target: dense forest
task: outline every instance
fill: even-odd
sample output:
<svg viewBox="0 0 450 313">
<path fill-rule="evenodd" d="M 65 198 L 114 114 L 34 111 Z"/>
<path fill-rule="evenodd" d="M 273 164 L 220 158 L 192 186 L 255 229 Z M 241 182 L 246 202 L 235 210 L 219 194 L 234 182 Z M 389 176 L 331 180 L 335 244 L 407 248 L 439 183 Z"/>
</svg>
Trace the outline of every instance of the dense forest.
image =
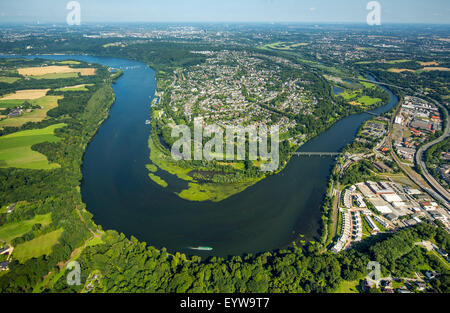
<svg viewBox="0 0 450 313">
<path fill-rule="evenodd" d="M 434 283 L 437 291 L 449 292 L 449 272 L 436 257 L 425 253 L 423 249 L 413 244 L 422 240 L 433 240 L 446 250 L 450 243 L 450 236 L 443 229 L 424 223 L 417 226 L 403 229 L 394 234 L 380 235 L 363 242 L 354 249 L 338 254 L 323 252 L 317 243 L 309 243 L 288 249 L 254 255 L 236 256 L 228 258 L 212 257 L 204 261 L 195 256 L 190 258 L 180 253 L 171 254 L 164 249 L 160 250 L 140 242 L 134 238 L 129 239 L 113 231 L 108 231 L 104 237 L 105 243 L 86 249 L 78 260 L 82 267 L 82 280 L 90 282 L 90 291 L 97 292 L 239 292 L 245 293 L 280 292 L 308 293 L 333 292 L 343 280 L 351 281 L 363 278 L 367 273 L 367 265 L 369 261 L 378 261 L 381 265 L 384 277 L 390 274 L 411 276 L 419 266 L 430 265 L 443 275 Z M 49 291 L 66 292 L 82 291 L 83 286 L 73 287 L 68 286 L 63 278 Z"/>
</svg>

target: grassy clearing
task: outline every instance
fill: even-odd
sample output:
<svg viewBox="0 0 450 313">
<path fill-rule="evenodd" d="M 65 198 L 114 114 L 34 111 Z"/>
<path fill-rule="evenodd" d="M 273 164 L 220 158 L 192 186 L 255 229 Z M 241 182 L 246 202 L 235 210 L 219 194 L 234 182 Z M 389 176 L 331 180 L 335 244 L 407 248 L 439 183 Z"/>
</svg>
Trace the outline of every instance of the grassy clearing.
<svg viewBox="0 0 450 313">
<path fill-rule="evenodd" d="M 36 215 L 33 219 L 11 223 L 4 225 L 0 227 L 0 239 L 4 241 L 9 242 L 15 238 L 19 237 L 23 235 L 31 230 L 33 225 L 37 224 L 41 224 L 43 226 L 48 226 L 51 222 L 51 213 L 43 215 Z"/>
<path fill-rule="evenodd" d="M 39 257 L 43 255 L 48 255 L 52 252 L 52 247 L 56 244 L 64 229 L 59 229 L 57 230 L 38 237 L 30 241 L 21 244 L 15 247 L 13 254 L 13 257 L 22 263 L 29 259 Z"/>
<path fill-rule="evenodd" d="M 34 109 L 29 112 L 25 112 L 21 115 L 17 117 L 13 117 L 5 119 L 0 122 L 0 127 L 8 127 L 6 126 L 15 127 L 19 127 L 23 125 L 28 122 L 39 122 L 47 118 L 47 112 L 52 109 L 58 107 L 58 100 L 63 99 L 63 96 L 46 96 L 41 98 L 29 101 L 32 105 L 39 106 L 41 109 Z M 0 108 L 2 102 L 0 100 Z"/>
<path fill-rule="evenodd" d="M 391 68 L 387 70 L 390 72 L 397 73 L 410 72 L 414 73 L 416 72 L 415 70 L 407 69 Z"/>
<path fill-rule="evenodd" d="M 371 83 L 364 81 L 359 81 L 359 83 L 363 86 L 368 89 L 375 89 L 377 87 L 376 84 Z M 359 74 L 358 78 L 364 80 L 366 80 L 366 78 L 360 75 Z"/>
<path fill-rule="evenodd" d="M 62 277 L 66 274 L 67 267 L 63 267 L 59 272 L 52 272 L 40 283 L 33 287 L 33 293 L 40 293 L 42 292 L 44 288 L 52 288 L 55 283 Z M 78 251 L 71 259 L 71 261 L 76 261 L 80 256 L 86 247 L 89 247 L 97 245 L 104 243 L 102 239 L 97 237 L 93 237 L 86 242 L 85 246 L 81 247 Z"/>
<path fill-rule="evenodd" d="M 450 71 L 450 68 L 442 67 L 427 67 L 423 68 L 423 71 Z"/>
<path fill-rule="evenodd" d="M 53 73 L 41 75 L 33 76 L 31 77 L 34 79 L 40 80 L 45 79 L 68 79 L 75 78 L 79 77 L 79 74 L 75 72 L 71 73 Z"/>
<path fill-rule="evenodd" d="M 94 85 L 92 84 L 82 84 L 80 85 L 72 86 L 56 89 L 56 91 L 68 92 L 69 91 L 87 91 L 89 90 L 85 87 L 92 86 Z"/>
<path fill-rule="evenodd" d="M 251 181 L 243 183 L 224 184 L 208 183 L 199 184 L 190 182 L 188 185 L 188 189 L 186 189 L 177 194 L 178 196 L 186 200 L 193 201 L 208 201 L 219 202 L 233 195 L 241 192 L 260 181 L 262 178 L 258 179 L 255 179 Z"/>
<path fill-rule="evenodd" d="M 150 179 L 160 186 L 164 188 L 166 188 L 168 185 L 169 184 L 160 177 L 152 173 L 149 173 L 149 177 L 152 178 Z"/>
<path fill-rule="evenodd" d="M 71 60 L 65 60 L 67 61 L 62 61 L 58 62 L 58 64 L 69 65 L 76 65 L 80 64 L 80 62 Z"/>
<path fill-rule="evenodd" d="M 244 162 L 216 162 L 221 165 L 228 166 L 232 167 L 238 170 L 244 170 L 245 164 L 244 166 Z"/>
<path fill-rule="evenodd" d="M 388 64 L 396 64 L 410 62 L 411 60 L 404 59 L 402 60 L 392 60 L 385 62 Z"/>
<path fill-rule="evenodd" d="M 343 90 L 345 91 L 341 93 L 338 95 L 342 97 L 346 100 L 348 100 L 355 99 L 359 94 L 359 93 L 356 89 L 355 91 L 346 89 L 347 90 Z"/>
<path fill-rule="evenodd" d="M 418 63 L 422 66 L 437 66 L 441 65 L 439 63 L 435 61 L 430 61 L 432 62 L 420 62 Z"/>
<path fill-rule="evenodd" d="M 15 82 L 21 78 L 17 77 L 9 77 L 3 76 L 1 77 L 0 78 L 0 83 L 6 83 L 11 84 Z"/>
<path fill-rule="evenodd" d="M 101 239 L 103 238 L 96 237 L 94 237 L 90 240 L 89 240 L 86 246 L 89 247 L 101 244 L 102 244 L 105 242 Z"/>
<path fill-rule="evenodd" d="M 450 71 L 450 68 L 442 67 L 424 67 L 424 68 L 416 70 L 407 69 L 391 68 L 387 71 L 395 73 L 411 72 L 414 73 L 419 74 L 425 71 L 425 72 L 430 71 Z"/>
<path fill-rule="evenodd" d="M 166 155 L 157 147 L 153 141 L 152 137 L 149 138 L 150 158 L 152 163 L 162 170 L 174 175 L 183 180 L 193 181 L 193 178 L 187 174 L 191 171 L 191 169 L 182 168 L 176 165 L 176 163 L 170 160 L 171 157 Z"/>
<path fill-rule="evenodd" d="M 355 105 L 371 106 L 382 101 L 380 98 L 374 98 L 367 96 L 361 96 L 361 94 L 362 90 L 355 90 L 345 89 L 343 92 L 338 95 L 339 96 L 343 97 L 345 100 L 350 101 L 350 104 Z M 374 85 L 366 82 L 364 85 L 365 86 L 367 85 L 368 88 L 373 88 L 369 85 Z"/>
<path fill-rule="evenodd" d="M 450 264 L 440 255 L 439 254 L 436 250 L 432 250 L 432 251 L 427 252 L 427 254 L 435 256 L 447 270 L 450 270 Z"/>
<path fill-rule="evenodd" d="M 309 43 L 300 42 L 302 43 L 288 42 L 275 42 L 277 43 L 273 43 L 265 45 L 259 47 L 260 49 L 269 50 L 271 49 L 276 50 L 280 50 L 289 51 L 294 49 L 292 48 L 296 48 L 309 45 L 307 44 Z"/>
<path fill-rule="evenodd" d="M 31 146 L 38 143 L 47 142 L 58 142 L 61 138 L 54 136 L 54 130 L 63 127 L 67 124 L 61 123 L 59 124 L 55 124 L 43 129 L 27 130 L 0 137 L 0 167 L 12 167 L 28 169 L 52 169 L 60 167 L 60 164 L 49 163 L 46 157 L 40 153 L 32 150 Z"/>
<path fill-rule="evenodd" d="M 17 107 L 21 105 L 25 102 L 25 100 L 15 99 L 13 100 L 0 100 L 0 108 L 4 109 L 9 108 L 13 108 Z"/>
<path fill-rule="evenodd" d="M 368 96 L 365 96 L 358 98 L 358 102 L 364 105 L 365 105 L 369 106 L 377 103 L 382 101 L 381 99 L 377 98 L 372 98 Z"/>
<path fill-rule="evenodd" d="M 367 64 L 378 63 L 391 64 L 391 65 L 403 63 L 410 62 L 412 61 L 410 60 L 402 59 L 404 60 L 399 60 L 381 61 L 362 61 L 354 63 L 356 64 Z"/>
<path fill-rule="evenodd" d="M 165 155 L 156 145 L 153 141 L 152 137 L 149 138 L 150 158 L 154 166 L 156 166 L 162 170 L 174 175 L 183 180 L 189 181 L 188 188 L 176 194 L 180 197 L 186 200 L 193 201 L 209 201 L 218 202 L 243 191 L 247 188 L 255 184 L 263 178 L 249 180 L 245 182 L 229 184 L 207 183 L 197 183 L 192 177 L 188 175 L 192 169 L 184 168 L 177 166 L 176 163 L 170 160 L 170 156 Z M 152 180 L 159 184 L 161 178 L 151 173 L 149 175 Z M 150 170 L 155 168 L 150 165 L 146 167 Z M 166 187 L 164 184 L 160 186 Z M 237 164 L 236 166 L 241 166 Z"/>
<path fill-rule="evenodd" d="M 359 280 L 354 280 L 356 281 L 343 281 L 335 292 L 336 293 L 359 293 L 357 287 L 359 284 Z"/>
</svg>

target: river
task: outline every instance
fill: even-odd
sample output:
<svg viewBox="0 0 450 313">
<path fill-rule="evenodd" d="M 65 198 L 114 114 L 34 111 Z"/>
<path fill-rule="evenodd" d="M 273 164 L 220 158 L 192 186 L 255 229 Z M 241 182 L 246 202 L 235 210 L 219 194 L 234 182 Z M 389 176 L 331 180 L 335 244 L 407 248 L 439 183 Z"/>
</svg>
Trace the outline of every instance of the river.
<svg viewBox="0 0 450 313">
<path fill-rule="evenodd" d="M 246 190 L 219 203 L 205 202 L 199 203 L 186 201 L 175 195 L 174 191 L 179 190 L 185 183 L 168 174 L 160 175 L 170 184 L 168 189 L 161 188 L 149 179 L 145 165 L 149 163 L 148 137 L 151 127 L 145 123 L 150 114 L 150 103 L 155 93 L 156 85 L 153 70 L 143 63 L 123 59 L 78 55 L 73 56 L 47 55 L 38 57 L 57 60 L 72 59 L 101 64 L 123 70 L 124 74 L 113 87 L 117 98 L 111 109 L 109 118 L 102 124 L 93 141 L 89 144 L 83 159 L 83 179 L 81 193 L 88 210 L 94 214 L 94 221 L 105 229 L 113 229 L 134 237 L 158 248 L 165 247 L 170 251 L 180 251 L 188 254 L 228 256 L 272 250 L 285 246 L 302 234 L 305 240 L 318 239 L 320 230 L 321 204 L 325 194 L 329 174 L 336 160 L 330 157 L 319 157 L 295 156 L 281 173 L 267 178 Z M 354 139 L 360 125 L 372 116 L 365 113 L 343 118 L 328 130 L 301 147 L 300 151 L 319 151 L 334 152 L 339 151 Z M 384 87 L 391 97 L 389 104 L 372 112 L 379 113 L 386 112 L 396 105 L 399 99 Z M 197 246 L 213 246 L 213 251 L 192 251 L 187 248 Z"/>
</svg>

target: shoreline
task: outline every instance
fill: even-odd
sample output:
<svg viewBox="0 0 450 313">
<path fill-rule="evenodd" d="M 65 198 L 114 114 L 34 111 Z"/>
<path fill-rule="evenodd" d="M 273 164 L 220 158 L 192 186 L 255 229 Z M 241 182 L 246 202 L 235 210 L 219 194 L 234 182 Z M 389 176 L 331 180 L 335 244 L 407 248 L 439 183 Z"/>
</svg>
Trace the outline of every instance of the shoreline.
<svg viewBox="0 0 450 313">
<path fill-rule="evenodd" d="M 362 110 L 358 112 L 351 113 L 333 120 L 330 125 L 326 125 L 323 130 L 306 137 L 304 142 L 298 145 L 294 145 L 289 155 L 277 171 L 265 174 L 257 178 L 229 183 L 220 183 L 208 182 L 200 183 L 188 174 L 199 169 L 193 168 L 187 168 L 176 165 L 173 161 L 163 160 L 168 158 L 165 147 L 160 142 L 155 144 L 152 134 L 155 130 L 156 126 L 153 122 L 153 109 L 154 100 L 152 100 L 150 110 L 150 116 L 152 120 L 151 128 L 151 132 L 149 136 L 150 164 L 156 166 L 161 170 L 173 175 L 182 180 L 188 182 L 188 188 L 174 193 L 181 198 L 190 201 L 208 201 L 219 202 L 244 191 L 248 188 L 256 184 L 269 176 L 276 175 L 282 172 L 290 162 L 295 153 L 304 145 L 327 131 L 336 124 L 349 116 L 361 114 L 370 114 L 371 111 L 380 108 L 389 104 L 389 102 L 385 103 L 382 102 L 375 106 L 371 107 L 367 110 Z M 160 80 L 155 72 L 157 87 Z M 157 90 L 154 95 L 155 99 L 160 92 Z M 158 158 L 158 155 L 164 155 L 164 158 Z M 158 180 L 162 178 L 157 176 Z M 225 188 L 225 192 L 221 189 Z M 157 182 L 152 178 L 153 181 Z"/>
</svg>

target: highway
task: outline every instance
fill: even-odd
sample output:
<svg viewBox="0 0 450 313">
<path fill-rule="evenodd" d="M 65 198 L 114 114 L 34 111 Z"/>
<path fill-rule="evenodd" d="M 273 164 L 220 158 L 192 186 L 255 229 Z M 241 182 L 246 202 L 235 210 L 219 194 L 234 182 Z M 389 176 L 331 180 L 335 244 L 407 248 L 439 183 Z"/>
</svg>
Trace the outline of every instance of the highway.
<svg viewBox="0 0 450 313">
<path fill-rule="evenodd" d="M 392 115 L 389 126 L 389 131 L 387 139 L 387 143 L 389 147 L 391 155 L 395 161 L 402 170 L 407 176 L 421 188 L 427 192 L 431 197 L 440 202 L 444 204 L 447 209 L 450 210 L 450 205 L 448 200 L 439 190 L 443 188 L 429 173 L 425 165 L 421 172 L 429 174 L 427 175 L 420 175 L 410 167 L 403 164 L 401 160 L 398 157 L 393 149 L 392 142 L 392 137 L 394 121 L 395 118 L 398 114 L 401 108 L 402 99 L 397 106 L 394 114 Z M 445 132 L 444 130 L 444 135 L 437 139 L 436 142 L 432 142 L 422 147 L 425 148 L 420 155 L 416 154 L 416 158 L 420 159 L 419 166 L 424 165 L 422 160 L 423 152 L 434 144 L 443 140 L 448 136 L 449 132 L 449 127 L 450 123 L 448 123 Z M 436 186 L 428 182 L 434 179 Z M 447 122 L 448 120 L 448 112 L 444 107 L 444 111 L 447 116 Z M 430 185 L 434 187 L 436 191 L 431 188 Z M 435 102 L 438 105 L 442 108 L 442 107 L 439 103 Z M 425 181 L 422 181 L 424 177 Z"/>
<path fill-rule="evenodd" d="M 448 204 L 450 201 L 450 194 L 430 173 L 423 159 L 423 155 L 428 149 L 434 145 L 439 143 L 449 137 L 450 133 L 450 122 L 447 110 L 441 104 L 434 100 L 428 99 L 434 102 L 437 106 L 441 107 L 445 115 L 446 115 L 445 120 L 447 120 L 447 124 L 445 129 L 443 135 L 437 139 L 425 145 L 418 150 L 416 154 L 416 162 L 419 166 L 422 172 L 422 175 L 425 179 L 436 191 L 442 199 L 444 203 L 447 202 L 447 208 L 449 208 Z"/>
</svg>

